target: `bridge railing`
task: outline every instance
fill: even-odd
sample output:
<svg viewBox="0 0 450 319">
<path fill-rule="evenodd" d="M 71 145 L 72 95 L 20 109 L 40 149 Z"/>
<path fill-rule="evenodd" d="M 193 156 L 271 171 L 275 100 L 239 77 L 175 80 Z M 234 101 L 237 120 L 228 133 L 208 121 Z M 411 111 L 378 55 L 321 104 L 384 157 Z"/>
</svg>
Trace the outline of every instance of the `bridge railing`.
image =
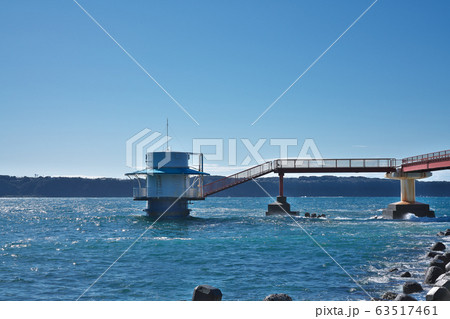
<svg viewBox="0 0 450 319">
<path fill-rule="evenodd" d="M 273 171 L 273 162 L 271 161 L 253 167 L 240 172 L 229 176 L 204 185 L 203 188 L 204 195 L 207 196 L 217 192 L 242 183 L 261 176 Z"/>
<path fill-rule="evenodd" d="M 375 159 L 280 159 L 274 161 L 274 169 L 306 169 L 321 168 L 325 169 L 342 168 L 342 169 L 349 168 L 392 168 L 397 166 L 396 161 L 398 160 L 391 158 L 377 158 Z"/>
<path fill-rule="evenodd" d="M 402 159 L 402 165 L 414 164 L 423 163 L 442 160 L 445 159 L 450 159 L 450 150 L 446 150 L 444 151 L 436 152 L 425 154 L 409 157 Z"/>
</svg>

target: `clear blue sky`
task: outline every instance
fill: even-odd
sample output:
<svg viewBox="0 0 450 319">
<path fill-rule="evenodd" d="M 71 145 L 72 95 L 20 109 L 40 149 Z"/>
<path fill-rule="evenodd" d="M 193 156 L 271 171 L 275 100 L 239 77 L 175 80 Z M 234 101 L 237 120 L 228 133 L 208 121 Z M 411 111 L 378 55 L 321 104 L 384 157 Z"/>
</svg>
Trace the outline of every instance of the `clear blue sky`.
<svg viewBox="0 0 450 319">
<path fill-rule="evenodd" d="M 324 157 L 403 157 L 450 148 L 450 59 L 450 1 L 381 0 L 254 126 L 249 125 L 283 91 L 374 1 L 368 0 L 252 1 L 133 1 L 79 0 L 80 4 L 200 122 L 198 127 L 89 18 L 72 0 L 5 1 L 0 12 L 0 88 L 0 174 L 24 176 L 41 175 L 121 176 L 130 169 L 125 166 L 125 141 L 143 128 L 164 131 L 166 118 L 171 121 L 172 149 L 191 151 L 193 138 L 248 138 L 254 143 L 260 138 L 313 138 Z M 278 149 L 267 144 L 262 150 L 264 158 L 276 157 Z M 288 155 L 298 155 L 299 146 Z M 240 152 L 237 159 L 242 160 L 246 154 Z"/>
</svg>

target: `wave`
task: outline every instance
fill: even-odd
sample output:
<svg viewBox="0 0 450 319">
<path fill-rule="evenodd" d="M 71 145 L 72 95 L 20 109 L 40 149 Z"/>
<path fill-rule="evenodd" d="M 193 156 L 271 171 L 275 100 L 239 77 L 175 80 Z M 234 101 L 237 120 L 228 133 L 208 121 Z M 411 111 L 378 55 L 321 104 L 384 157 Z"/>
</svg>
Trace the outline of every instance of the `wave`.
<svg viewBox="0 0 450 319">
<path fill-rule="evenodd" d="M 440 217 L 419 217 L 411 213 L 409 213 L 405 215 L 404 220 L 412 221 L 417 222 L 450 222 L 450 217 L 445 215 Z"/>
</svg>

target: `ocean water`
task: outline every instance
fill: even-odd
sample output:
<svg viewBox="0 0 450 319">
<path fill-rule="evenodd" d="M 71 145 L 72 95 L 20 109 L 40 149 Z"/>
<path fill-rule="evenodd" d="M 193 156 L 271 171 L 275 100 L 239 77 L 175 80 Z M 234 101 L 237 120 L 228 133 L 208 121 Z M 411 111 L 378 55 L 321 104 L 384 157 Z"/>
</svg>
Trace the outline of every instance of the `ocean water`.
<svg viewBox="0 0 450 319">
<path fill-rule="evenodd" d="M 436 232 L 450 228 L 450 198 L 418 198 L 436 210 L 437 219 L 416 218 L 400 221 L 373 219 L 373 215 L 381 215 L 380 210 L 399 198 L 323 198 L 288 198 L 293 210 L 327 214 L 325 219 L 290 218 L 286 216 L 265 217 L 264 213 L 270 200 L 266 198 L 212 198 L 192 204 L 192 216 L 184 220 L 159 221 L 140 238 L 85 294 L 80 300 L 191 300 L 194 287 L 200 284 L 210 284 L 221 289 L 224 300 L 261 300 L 270 293 L 287 293 L 295 300 L 368 300 L 369 296 L 329 257 L 332 256 L 371 296 L 378 297 L 387 290 L 399 292 L 405 279 L 399 277 L 400 272 L 388 272 L 393 267 L 412 272 L 413 280 L 422 281 L 428 261 L 424 256 L 431 244 L 438 240 Z M 154 222 L 143 213 L 144 203 L 125 198 L 2 198 L 0 202 L 0 300 L 75 300 Z M 308 233 L 325 249 L 327 254 L 304 232 Z M 416 294 L 417 299 L 424 299 L 424 293 Z"/>
</svg>

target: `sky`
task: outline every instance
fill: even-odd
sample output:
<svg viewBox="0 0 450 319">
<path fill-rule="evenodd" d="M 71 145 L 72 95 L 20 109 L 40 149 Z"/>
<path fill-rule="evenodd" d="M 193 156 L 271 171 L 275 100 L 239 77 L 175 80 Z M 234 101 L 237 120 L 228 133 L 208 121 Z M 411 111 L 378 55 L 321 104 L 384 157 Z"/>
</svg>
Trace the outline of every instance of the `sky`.
<svg viewBox="0 0 450 319">
<path fill-rule="evenodd" d="M 126 164 L 126 141 L 146 128 L 165 134 L 167 118 L 169 122 L 170 146 L 172 150 L 193 151 L 193 141 L 201 139 L 221 139 L 225 146 L 223 160 L 205 160 L 205 167 L 211 173 L 227 174 L 257 164 L 253 157 L 249 163 L 243 161 L 249 155 L 242 138 L 254 145 L 261 139 L 266 139 L 259 150 L 264 160 L 280 157 L 280 148 L 270 144 L 270 139 L 296 139 L 298 144 L 288 147 L 288 157 L 297 157 L 305 139 L 312 139 L 324 158 L 362 158 L 379 157 L 398 158 L 449 149 L 450 89 L 450 61 L 448 57 L 450 46 L 450 1 L 380 0 L 358 21 L 253 125 L 252 124 L 375 0 L 245 1 L 185 0 L 135 1 L 77 0 L 80 5 L 118 42 L 113 41 L 73 0 L 4 1 L 0 14 L 0 133 L 0 174 L 22 176 L 88 176 L 121 177 L 132 169 Z M 236 139 L 236 166 L 228 163 L 228 142 Z M 431 180 L 450 180 L 450 172 L 436 172 Z M 215 150 L 206 146 L 202 151 L 207 153 Z"/>
</svg>

